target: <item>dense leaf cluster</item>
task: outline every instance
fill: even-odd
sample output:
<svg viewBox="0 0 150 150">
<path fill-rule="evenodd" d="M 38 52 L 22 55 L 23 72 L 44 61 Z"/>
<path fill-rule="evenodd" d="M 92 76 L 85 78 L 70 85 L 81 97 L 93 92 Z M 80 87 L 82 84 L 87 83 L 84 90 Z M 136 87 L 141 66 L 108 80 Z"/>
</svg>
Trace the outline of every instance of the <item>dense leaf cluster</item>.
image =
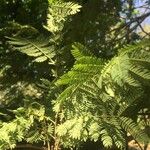
<svg viewBox="0 0 150 150">
<path fill-rule="evenodd" d="M 150 13 L 139 16 L 135 13 L 136 9 L 133 2 L 129 1 L 81 0 L 76 3 L 76 1 L 48 0 L 5 0 L 0 1 L 0 100 L 0 149 L 4 150 L 16 147 L 18 143 L 27 143 L 45 145 L 50 150 L 58 150 L 61 148 L 77 148 L 82 149 L 82 145 L 87 144 L 91 141 L 96 145 L 96 142 L 101 143 L 98 147 L 108 149 L 112 148 L 119 149 L 127 148 L 128 136 L 140 143 L 147 145 L 150 141 L 150 136 L 148 131 L 150 127 L 149 114 L 150 98 L 150 45 L 149 34 L 145 32 L 145 38 L 141 37 L 134 31 L 139 27 L 142 29 L 141 23 Z M 148 0 L 144 4 L 149 6 Z"/>
</svg>

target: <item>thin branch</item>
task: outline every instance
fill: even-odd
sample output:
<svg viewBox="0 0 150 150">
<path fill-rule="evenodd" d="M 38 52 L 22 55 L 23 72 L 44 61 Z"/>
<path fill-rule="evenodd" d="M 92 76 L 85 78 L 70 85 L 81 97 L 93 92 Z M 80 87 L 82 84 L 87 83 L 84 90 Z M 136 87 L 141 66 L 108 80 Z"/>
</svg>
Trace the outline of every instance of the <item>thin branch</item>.
<svg viewBox="0 0 150 150">
<path fill-rule="evenodd" d="M 141 20 L 145 20 L 146 18 L 150 16 L 150 12 L 144 14 L 143 15 L 132 18 L 131 19 L 130 21 L 123 24 L 119 27 L 111 30 L 110 32 L 112 32 L 116 30 L 117 31 L 120 33 L 120 29 L 122 29 L 126 27 L 131 25 L 131 24 Z"/>
<path fill-rule="evenodd" d="M 146 32 L 143 28 L 139 21 L 137 20 L 138 25 L 140 28 L 146 35 L 150 36 L 150 33 Z"/>
</svg>

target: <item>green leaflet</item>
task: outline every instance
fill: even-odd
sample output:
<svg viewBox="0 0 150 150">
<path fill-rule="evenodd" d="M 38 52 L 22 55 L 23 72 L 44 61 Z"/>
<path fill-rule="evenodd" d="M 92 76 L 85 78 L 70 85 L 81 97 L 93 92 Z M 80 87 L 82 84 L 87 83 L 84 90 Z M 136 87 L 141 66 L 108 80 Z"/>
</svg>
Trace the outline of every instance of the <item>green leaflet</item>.
<svg viewBox="0 0 150 150">
<path fill-rule="evenodd" d="M 74 57 L 76 60 L 79 59 L 84 56 L 92 56 L 92 53 L 83 45 L 79 43 L 75 43 L 72 45 L 72 49 L 71 52 Z"/>
<path fill-rule="evenodd" d="M 150 142 L 150 138 L 148 137 L 147 133 L 146 133 L 141 129 L 140 128 L 138 124 L 134 122 L 130 119 L 126 117 L 122 117 L 120 118 L 121 124 L 121 125 L 123 128 L 124 129 L 134 137 L 134 139 L 142 143 L 146 143 L 145 144 Z"/>
<path fill-rule="evenodd" d="M 63 75 L 56 83 L 56 84 L 61 85 L 66 84 L 79 83 L 84 82 L 89 79 L 100 73 L 104 63 L 103 63 L 101 59 L 96 58 L 88 56 L 84 56 L 84 57 L 79 58 L 76 62 L 74 66 L 71 71 L 70 71 L 66 74 Z"/>
<path fill-rule="evenodd" d="M 37 62 L 43 62 L 47 60 L 52 64 L 54 64 L 54 61 L 52 60 L 55 55 L 54 47 L 53 46 L 49 46 L 49 42 L 43 38 L 39 37 L 35 39 L 31 39 L 18 37 L 7 37 L 8 41 L 9 44 L 13 46 L 13 48 L 19 51 L 28 55 L 29 56 L 34 57 L 34 61 Z"/>
<path fill-rule="evenodd" d="M 62 30 L 63 28 L 63 24 L 67 18 L 68 16 L 73 15 L 80 11 L 81 6 L 73 2 L 65 2 L 59 1 L 55 1 L 53 2 L 49 2 L 49 12 L 47 16 L 47 25 L 45 26 L 44 27 L 49 31 L 53 33 L 55 33 Z"/>
</svg>

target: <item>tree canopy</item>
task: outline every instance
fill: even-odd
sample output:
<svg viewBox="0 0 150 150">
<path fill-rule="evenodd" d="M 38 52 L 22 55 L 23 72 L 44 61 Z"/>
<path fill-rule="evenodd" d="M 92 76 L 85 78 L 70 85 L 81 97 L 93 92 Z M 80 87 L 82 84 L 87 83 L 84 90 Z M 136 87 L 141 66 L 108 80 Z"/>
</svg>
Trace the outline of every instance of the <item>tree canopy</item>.
<svg viewBox="0 0 150 150">
<path fill-rule="evenodd" d="M 26 144 L 41 147 L 45 147 L 49 150 L 70 149 L 90 149 L 94 150 L 103 149 L 113 149 L 117 150 L 128 149 L 128 143 L 130 138 L 136 141 L 142 150 L 141 144 L 143 144 L 143 150 L 145 150 L 150 142 L 150 64 L 150 40 L 149 21 L 145 21 L 150 17 L 150 0 L 117 0 L 113 1 L 103 0 L 21 0 L 1 0 L 0 3 L 0 149 L 4 150 L 22 147 Z"/>
</svg>

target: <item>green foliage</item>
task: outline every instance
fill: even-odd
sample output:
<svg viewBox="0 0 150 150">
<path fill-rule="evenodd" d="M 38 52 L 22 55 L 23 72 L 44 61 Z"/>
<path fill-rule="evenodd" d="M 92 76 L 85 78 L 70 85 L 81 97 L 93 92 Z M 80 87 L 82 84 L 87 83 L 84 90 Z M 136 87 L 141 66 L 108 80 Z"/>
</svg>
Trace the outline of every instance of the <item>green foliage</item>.
<svg viewBox="0 0 150 150">
<path fill-rule="evenodd" d="M 3 100 L 2 107 L 5 107 L 7 111 L 4 110 L 4 113 L 0 113 L 4 120 L 1 124 L 2 135 L 5 132 L 5 137 L 0 139 L 1 145 L 1 149 L 14 148 L 18 142 L 25 141 L 29 143 L 42 142 L 46 144 L 50 142 L 55 142 L 56 137 L 55 136 L 55 129 L 56 123 L 54 118 L 54 114 L 51 109 L 51 103 L 49 99 L 51 95 L 51 91 L 47 95 L 43 92 L 35 91 L 39 89 L 36 84 L 34 84 L 34 91 L 30 80 L 22 79 L 26 81 L 17 81 L 16 76 L 12 75 L 11 79 L 15 80 L 16 85 L 12 85 L 12 83 L 9 83 L 10 87 L 5 88 L 1 91 Z M 38 62 L 38 64 L 47 63 L 52 66 L 53 70 L 57 73 L 57 64 L 59 60 L 57 59 L 58 55 L 57 51 L 60 40 L 60 35 L 54 35 L 50 40 L 48 34 L 43 36 L 37 36 L 38 31 L 34 28 L 28 26 L 24 26 L 14 22 L 5 27 L 0 30 L 0 37 L 3 39 L 1 44 L 4 51 L 2 53 L 3 56 L 1 57 L 3 61 L 1 72 L 2 81 L 1 84 L 4 88 L 3 83 L 7 78 L 8 72 L 14 73 L 13 68 L 17 67 L 9 60 L 13 54 L 17 54 L 18 59 L 20 54 L 23 59 L 20 63 L 22 64 L 24 60 L 28 58 L 27 62 L 29 66 L 25 66 L 27 70 L 32 66 L 33 62 Z M 59 29 L 57 30 L 62 30 L 59 25 L 63 26 L 67 17 L 73 15 L 79 11 L 80 6 L 72 2 L 52 2 L 49 7 L 49 13 L 53 19 L 51 23 Z M 50 90 L 53 90 L 53 88 L 46 87 L 45 91 Z M 35 74 L 38 70 L 32 68 Z M 33 84 L 36 77 L 33 78 L 31 77 Z M 10 64 L 10 67 L 5 66 L 5 64 Z M 26 103 L 26 99 L 30 99 L 28 103 Z M 55 31 L 51 27 L 53 34 Z M 20 67 L 16 69 L 20 72 Z M 31 91 L 28 91 L 28 86 L 30 87 L 29 90 Z M 13 126 L 13 128 L 11 129 L 8 128 Z M 64 15 L 61 14 L 63 10 Z M 40 87 L 42 90 L 43 88 L 41 85 Z M 46 100 L 42 101 L 44 97 Z M 12 91 L 14 95 L 12 97 Z M 17 74 L 18 78 L 20 76 Z M 42 106 L 48 106 L 46 107 Z"/>
<path fill-rule="evenodd" d="M 43 36 L 43 38 L 39 37 L 36 39 L 29 39 L 14 37 L 13 38 L 7 37 L 8 41 L 9 44 L 13 46 L 13 48 L 19 51 L 28 55 L 29 56 L 35 57 L 34 61 L 37 62 L 43 62 L 47 60 L 48 59 L 50 63 L 54 64 L 54 61 L 51 59 L 55 56 L 54 47 L 49 45 L 49 41 L 45 40 Z"/>
<path fill-rule="evenodd" d="M 139 99 L 142 99 L 143 95 L 142 88 L 147 85 L 150 80 L 150 74 L 149 67 L 150 63 L 147 58 L 149 57 L 149 40 L 137 43 L 135 46 L 129 46 L 121 50 L 118 55 L 108 62 L 104 64 L 100 59 L 92 57 L 86 56 L 82 56 L 76 53 L 77 60 L 71 71 L 62 76 L 55 84 L 62 85 L 67 85 L 67 87 L 60 95 L 57 100 L 54 108 L 56 112 L 62 112 L 65 120 L 58 128 L 58 134 L 65 139 L 69 136 L 73 140 L 79 139 L 80 141 L 90 139 L 96 141 L 101 139 L 105 147 L 111 147 L 115 144 L 120 149 L 124 148 L 126 143 L 125 140 L 125 131 L 130 134 L 138 141 L 142 142 L 147 143 L 149 140 L 148 136 L 140 128 L 137 123 L 132 120 L 128 115 L 127 110 L 135 106 L 139 103 Z M 81 123 L 77 121 L 81 119 Z M 75 129 L 78 128 L 79 132 Z M 80 125 L 82 127 L 80 130 Z"/>
<path fill-rule="evenodd" d="M 14 21 L 23 25 L 30 25 L 41 30 L 42 24 L 45 23 L 46 23 L 46 18 L 48 5 L 48 1 L 46 0 L 40 1 L 42 0 L 19 0 L 21 1 L 15 0 L 1 0 L 0 3 L 0 20 L 1 24 L 0 27 L 5 27 L 8 21 Z"/>
<path fill-rule="evenodd" d="M 0 147 L 1 149 L 14 148 L 16 143 L 15 140 L 16 142 L 16 138 L 19 142 L 20 141 L 24 138 L 24 134 L 23 134 L 24 132 L 27 133 L 29 129 L 31 123 L 30 120 L 26 120 L 26 119 L 22 117 L 23 118 L 18 118 L 14 121 L 10 123 L 5 123 L 1 124 L 1 132 Z"/>
<path fill-rule="evenodd" d="M 81 6 L 75 3 L 71 2 L 53 1 L 55 2 L 48 2 L 50 3 L 49 12 L 47 16 L 48 20 L 47 18 L 47 26 L 44 26 L 47 30 L 53 33 L 58 32 L 56 31 L 61 31 L 63 28 L 64 21 L 66 20 L 68 16 L 73 15 L 80 11 Z"/>
<path fill-rule="evenodd" d="M 75 59 L 77 60 L 77 59 L 82 57 L 83 56 L 93 56 L 91 52 L 83 45 L 79 43 L 74 43 L 74 45 L 72 45 L 72 49 L 73 48 L 71 52 Z"/>
<path fill-rule="evenodd" d="M 77 84 L 85 81 L 89 78 L 101 72 L 101 70 L 105 62 L 105 60 L 103 59 L 92 57 L 92 55 L 88 49 L 79 43 L 75 43 L 72 47 L 73 49 L 71 51 L 73 56 L 75 57 L 76 61 L 73 68 L 68 73 L 63 75 L 60 80 L 59 80 L 55 83 L 59 85 L 71 84 L 72 82 Z"/>
<path fill-rule="evenodd" d="M 25 140 L 30 143 L 41 141 L 46 141 L 47 139 L 47 134 L 50 136 L 49 139 L 53 133 L 53 125 L 51 121 L 51 118 L 46 116 L 44 106 L 43 106 L 38 103 L 35 102 L 30 104 L 29 103 L 28 107 L 21 107 L 16 110 L 13 111 L 14 115 L 15 113 L 15 118 L 9 122 L 5 122 L 1 123 L 0 136 L 1 134 L 0 141 L 0 148 L 3 149 L 14 148 L 16 145 L 16 141 L 20 142 L 23 140 Z M 41 125 L 41 129 L 40 131 L 40 127 Z M 38 130 L 36 129 L 39 128 Z"/>
<path fill-rule="evenodd" d="M 6 149 L 13 148 L 20 142 L 33 144 L 38 143 L 45 145 L 48 149 L 57 150 L 61 147 L 76 148 L 89 141 L 100 141 L 106 149 L 113 147 L 123 149 L 127 146 L 127 134 L 130 134 L 138 142 L 148 144 L 149 138 L 145 131 L 150 128 L 147 115 L 149 113 L 150 65 L 150 42 L 148 37 L 146 41 L 139 38 L 133 38 L 134 31 L 138 26 L 134 20 L 140 20 L 141 16 L 137 17 L 133 5 L 127 1 L 123 2 L 119 0 L 112 1 L 98 0 L 79 0 L 79 5 L 74 1 L 52 0 L 2 0 L 0 4 L 0 71 L 0 116 L 1 120 L 0 125 L 0 149 L 4 150 Z M 122 14 L 126 16 L 124 20 L 122 16 Z M 128 45 L 124 46 L 125 42 Z"/>
</svg>

